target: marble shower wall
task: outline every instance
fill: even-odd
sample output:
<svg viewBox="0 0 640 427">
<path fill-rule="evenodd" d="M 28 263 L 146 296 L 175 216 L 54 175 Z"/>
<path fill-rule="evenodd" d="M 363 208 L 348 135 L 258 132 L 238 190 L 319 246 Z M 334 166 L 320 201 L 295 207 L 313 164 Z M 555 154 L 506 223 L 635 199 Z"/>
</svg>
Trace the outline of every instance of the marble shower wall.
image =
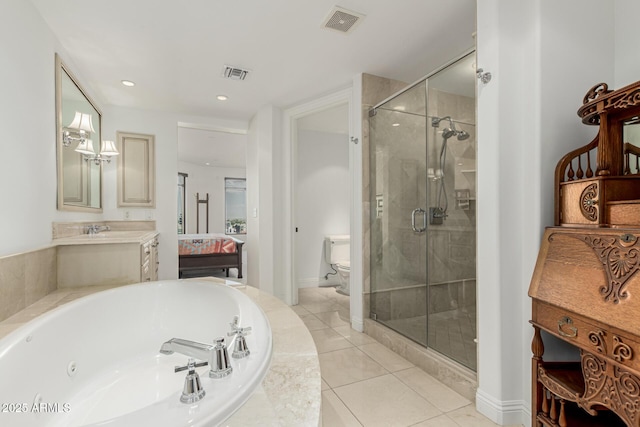
<svg viewBox="0 0 640 427">
<path fill-rule="evenodd" d="M 423 116 L 380 108 L 371 122 L 370 133 L 376 143 L 371 152 L 371 172 L 375 179 L 375 184 L 372 188 L 371 198 L 375 198 L 375 207 L 372 213 L 371 226 L 371 273 L 375 282 L 377 291 L 417 285 L 426 283 L 426 233 L 415 233 L 411 227 L 412 211 L 426 205 L 426 136 Z M 416 215 L 417 226 L 421 226 L 422 216 Z M 424 84 L 421 92 L 424 100 Z"/>
<path fill-rule="evenodd" d="M 363 237 L 363 311 L 366 317 L 368 317 L 370 310 L 371 279 L 370 274 L 370 223 L 371 207 L 372 203 L 370 197 L 370 161 L 369 156 L 370 148 L 369 125 L 369 110 L 381 101 L 406 87 L 408 83 L 367 74 L 362 74 L 362 97 L 361 101 L 362 115 L 362 139 L 363 161 L 363 173 L 362 177 L 363 187 L 362 193 L 363 201 L 363 219 L 362 217 Z"/>
<path fill-rule="evenodd" d="M 442 129 L 450 126 L 448 121 L 441 121 L 439 129 L 431 126 L 431 117 L 440 117 L 451 116 L 458 130 L 465 130 L 470 136 L 467 140 L 460 141 L 454 136 L 447 140 L 445 168 L 443 172 L 448 206 L 447 217 L 443 224 L 429 227 L 427 240 L 428 250 L 428 282 L 430 286 L 430 306 L 433 299 L 439 300 L 433 293 L 441 292 L 434 286 L 450 284 L 451 288 L 457 288 L 465 281 L 467 288 L 471 282 L 475 287 L 476 257 L 476 142 L 475 119 L 475 99 L 430 88 L 428 92 L 428 112 L 429 116 L 427 133 L 428 167 L 436 170 L 440 167 L 438 161 L 442 145 Z M 431 179 L 429 183 L 429 199 L 431 206 L 435 206 L 440 181 Z M 446 306 L 429 307 L 437 312 L 457 308 L 455 304 L 450 301 Z M 457 295 L 456 291 L 452 289 L 446 293 Z M 458 198 L 461 194 L 466 196 L 462 199 Z"/>
</svg>

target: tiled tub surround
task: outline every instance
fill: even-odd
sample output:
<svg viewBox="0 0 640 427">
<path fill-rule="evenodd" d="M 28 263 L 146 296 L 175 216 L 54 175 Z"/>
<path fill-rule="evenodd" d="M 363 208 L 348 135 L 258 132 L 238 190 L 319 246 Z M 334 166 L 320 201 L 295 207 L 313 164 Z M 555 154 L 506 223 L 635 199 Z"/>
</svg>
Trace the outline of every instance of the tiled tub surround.
<svg viewBox="0 0 640 427">
<path fill-rule="evenodd" d="M 276 298 L 249 286 L 239 285 L 235 286 L 258 304 L 265 313 L 271 326 L 273 337 L 273 348 L 271 365 L 267 374 L 262 383 L 247 402 L 223 424 L 226 426 L 243 426 L 283 425 L 320 426 L 321 388 L 320 369 L 317 351 L 310 333 L 299 317 L 286 305 Z M 45 312 L 73 300 L 111 287 L 88 287 L 81 289 L 67 289 L 57 290 L 6 320 L 0 323 L 0 338 L 32 319 Z M 199 278 L 195 280 L 209 280 L 219 283 L 231 282 L 215 278 Z"/>
<path fill-rule="evenodd" d="M 128 242 L 147 238 L 155 229 L 155 221 L 100 221 L 96 222 L 82 222 L 52 223 L 52 245 L 21 253 L 0 257 L 0 322 L 6 319 L 45 297 L 58 289 L 58 245 L 93 244 L 107 241 L 107 237 L 111 242 Z M 112 231 L 99 233 L 96 237 L 86 236 L 86 225 L 108 225 Z M 81 294 L 83 289 L 78 289 Z"/>
<path fill-rule="evenodd" d="M 54 246 L 8 256 L 0 257 L 0 322 L 17 313 L 40 300 L 57 289 L 57 250 Z"/>
</svg>

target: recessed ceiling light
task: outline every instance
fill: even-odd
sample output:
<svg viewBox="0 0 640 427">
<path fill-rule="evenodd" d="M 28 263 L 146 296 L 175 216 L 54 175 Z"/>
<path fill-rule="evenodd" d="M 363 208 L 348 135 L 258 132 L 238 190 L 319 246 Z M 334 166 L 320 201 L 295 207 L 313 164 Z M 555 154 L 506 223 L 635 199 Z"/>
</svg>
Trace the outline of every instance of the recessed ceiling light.
<svg viewBox="0 0 640 427">
<path fill-rule="evenodd" d="M 401 125 L 398 123 L 393 123 L 392 125 L 393 127 L 397 127 Z"/>
<path fill-rule="evenodd" d="M 209 166 L 210 164 L 210 162 L 206 162 L 205 165 Z"/>
<path fill-rule="evenodd" d="M 122 80 L 121 83 L 126 86 L 128 87 L 132 87 L 135 86 L 135 83 L 131 81 L 127 80 Z"/>
<path fill-rule="evenodd" d="M 216 98 L 220 101 L 224 101 L 228 100 L 228 97 L 225 95 L 218 95 Z"/>
</svg>

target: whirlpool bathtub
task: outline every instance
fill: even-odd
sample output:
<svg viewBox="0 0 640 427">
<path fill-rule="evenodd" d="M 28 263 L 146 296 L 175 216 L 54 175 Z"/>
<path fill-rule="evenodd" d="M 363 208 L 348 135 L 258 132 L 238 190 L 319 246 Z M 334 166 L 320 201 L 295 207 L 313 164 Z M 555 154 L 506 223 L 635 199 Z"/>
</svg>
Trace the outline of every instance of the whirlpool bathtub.
<svg viewBox="0 0 640 427">
<path fill-rule="evenodd" d="M 268 370 L 272 351 L 272 335 L 268 321 L 261 309 L 245 294 L 229 286 L 203 281 L 164 281 L 121 287 L 91 295 L 62 306 L 37 318 L 0 340 L 0 425 L 23 426 L 177 426 L 214 426 L 221 423 L 242 406 L 261 382 Z M 227 341 L 233 373 L 217 380 L 208 376 L 208 367 L 196 368 L 206 395 L 197 403 L 185 404 L 180 401 L 187 372 L 173 372 L 176 366 L 186 365 L 189 357 L 176 353 L 167 356 L 159 352 L 163 343 L 175 337 L 210 344 L 218 337 L 226 337 L 235 316 L 239 316 L 240 326 L 253 328 L 245 338 L 251 355 L 242 359 L 231 358 L 232 341 Z"/>
</svg>

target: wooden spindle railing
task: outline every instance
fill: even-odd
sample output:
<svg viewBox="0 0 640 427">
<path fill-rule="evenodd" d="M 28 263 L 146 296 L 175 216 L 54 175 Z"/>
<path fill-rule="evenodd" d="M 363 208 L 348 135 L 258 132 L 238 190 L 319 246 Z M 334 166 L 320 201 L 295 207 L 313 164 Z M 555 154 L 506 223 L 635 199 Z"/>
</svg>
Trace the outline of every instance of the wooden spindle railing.
<svg viewBox="0 0 640 427">
<path fill-rule="evenodd" d="M 636 175 L 640 174 L 640 148 L 628 142 L 624 144 L 624 175 Z"/>
<path fill-rule="evenodd" d="M 555 172 L 555 225 L 560 225 L 560 183 L 578 180 L 591 178 L 595 175 L 594 171 L 598 169 L 598 165 L 592 166 L 591 157 L 594 156 L 598 147 L 599 137 L 599 133 L 589 144 L 572 151 L 565 155 L 557 164 Z M 585 170 L 582 169 L 583 161 L 586 166 Z M 574 164 L 577 166 L 574 171 Z"/>
</svg>

